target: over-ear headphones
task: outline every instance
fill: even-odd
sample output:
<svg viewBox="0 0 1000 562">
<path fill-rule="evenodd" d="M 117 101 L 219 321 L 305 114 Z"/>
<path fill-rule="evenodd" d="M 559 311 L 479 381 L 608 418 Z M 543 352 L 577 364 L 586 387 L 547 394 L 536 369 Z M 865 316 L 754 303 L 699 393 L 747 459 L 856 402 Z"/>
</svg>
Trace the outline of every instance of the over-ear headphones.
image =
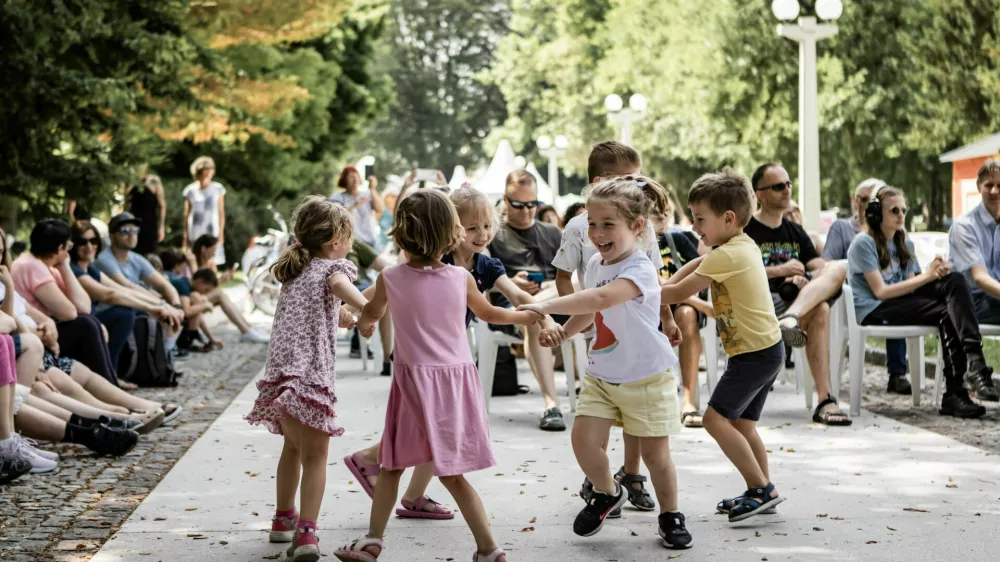
<svg viewBox="0 0 1000 562">
<path fill-rule="evenodd" d="M 881 203 L 877 197 L 878 194 L 881 189 L 887 185 L 884 183 L 880 183 L 874 187 L 864 212 L 867 224 L 873 228 L 877 228 L 880 226 L 882 219 L 882 208 Z"/>
</svg>

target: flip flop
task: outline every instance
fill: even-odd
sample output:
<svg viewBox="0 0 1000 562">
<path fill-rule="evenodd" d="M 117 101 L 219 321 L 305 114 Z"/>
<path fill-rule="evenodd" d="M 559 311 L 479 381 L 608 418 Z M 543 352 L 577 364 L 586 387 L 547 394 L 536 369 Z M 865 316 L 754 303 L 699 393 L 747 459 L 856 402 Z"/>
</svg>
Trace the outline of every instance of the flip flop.
<svg viewBox="0 0 1000 562">
<path fill-rule="evenodd" d="M 161 404 L 161 409 L 164 411 L 165 417 L 163 421 L 163 424 L 169 423 L 175 419 L 183 412 L 184 408 L 177 404 L 167 403 Z"/>
<path fill-rule="evenodd" d="M 449 520 L 454 518 L 454 513 L 447 511 L 440 511 L 448 509 L 425 495 L 418 498 L 415 502 L 410 502 L 405 499 L 401 500 L 402 509 L 396 509 L 397 516 L 404 518 L 433 519 L 431 520 Z M 434 510 L 440 510 L 438 511 L 430 511 L 426 509 L 429 506 Z"/>
<path fill-rule="evenodd" d="M 374 488 L 369 482 L 367 476 L 378 476 L 380 470 L 380 466 L 376 464 L 366 464 L 361 456 L 357 452 L 343 458 L 345 464 L 350 471 L 357 479 L 362 488 L 371 499 L 374 499 Z"/>
<path fill-rule="evenodd" d="M 681 421 L 683 426 L 689 428 L 703 428 L 702 414 L 696 411 L 689 411 L 682 414 Z"/>
</svg>

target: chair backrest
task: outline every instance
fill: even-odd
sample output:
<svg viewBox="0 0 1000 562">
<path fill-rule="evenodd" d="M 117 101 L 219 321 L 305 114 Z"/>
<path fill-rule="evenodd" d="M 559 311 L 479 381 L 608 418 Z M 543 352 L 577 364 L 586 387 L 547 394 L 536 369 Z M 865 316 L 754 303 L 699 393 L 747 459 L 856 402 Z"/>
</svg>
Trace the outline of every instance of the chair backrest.
<svg viewBox="0 0 1000 562">
<path fill-rule="evenodd" d="M 853 290 L 849 283 L 845 283 L 843 287 L 843 294 L 844 304 L 847 313 L 848 327 L 851 328 L 856 328 L 859 326 L 857 322 L 853 296 Z"/>
</svg>

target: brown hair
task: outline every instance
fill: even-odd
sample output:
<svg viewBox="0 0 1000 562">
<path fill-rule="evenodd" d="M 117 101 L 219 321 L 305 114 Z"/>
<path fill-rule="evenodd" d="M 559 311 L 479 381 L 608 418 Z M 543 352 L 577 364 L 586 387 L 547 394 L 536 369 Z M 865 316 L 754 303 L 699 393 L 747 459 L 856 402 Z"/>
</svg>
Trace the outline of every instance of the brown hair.
<svg viewBox="0 0 1000 562">
<path fill-rule="evenodd" d="M 218 238 L 210 234 L 205 234 L 198 237 L 194 242 L 192 246 L 192 253 L 194 254 L 198 267 L 203 267 L 210 261 L 214 259 L 214 256 L 210 256 L 207 261 L 202 256 L 202 252 L 206 249 L 219 243 Z"/>
<path fill-rule="evenodd" d="M 588 196 L 587 203 L 597 202 L 611 204 L 631 227 L 639 218 L 648 218 L 651 213 L 662 213 L 666 207 L 662 207 L 667 200 L 666 191 L 663 186 L 651 179 L 643 176 L 620 176 L 602 180 L 591 186 Z M 650 243 L 654 241 L 644 241 Z"/>
<path fill-rule="evenodd" d="M 885 237 L 880 228 L 873 228 L 872 225 L 868 225 L 868 230 L 875 242 L 878 256 L 880 269 L 884 269 L 890 266 L 890 258 Z M 909 263 L 914 257 L 909 251 L 906 245 L 906 235 L 905 229 L 896 232 L 893 237 L 899 259 L 900 268 L 905 271 Z M 893 196 L 903 196 L 902 190 L 889 186 L 885 186 L 880 188 L 875 198 L 881 203 L 885 198 Z"/>
<path fill-rule="evenodd" d="M 1000 158 L 990 158 L 983 163 L 977 174 L 977 187 L 981 187 L 982 183 L 989 177 L 995 174 L 1000 174 Z"/>
<path fill-rule="evenodd" d="M 202 268 L 192 274 L 192 281 L 200 281 L 205 283 L 211 287 L 218 287 L 219 281 L 215 272 L 207 268 Z"/>
<path fill-rule="evenodd" d="M 485 194 L 480 191 L 470 187 L 463 187 L 451 193 L 450 199 L 455 206 L 460 218 L 462 214 L 471 213 L 478 217 L 484 217 L 489 219 L 494 234 L 500 224 L 500 220 L 497 214 L 496 209 Z"/>
<path fill-rule="evenodd" d="M 615 141 L 604 141 L 593 146 L 588 159 L 588 183 L 598 176 L 604 179 L 613 175 L 619 175 L 617 171 L 626 166 L 637 168 L 641 167 L 641 158 L 638 152 L 631 147 Z"/>
<path fill-rule="evenodd" d="M 88 231 L 93 233 L 97 243 L 95 253 L 95 258 L 103 250 L 103 243 L 101 235 L 93 224 L 86 222 L 81 225 L 75 222 L 71 228 L 71 238 L 74 244 L 73 248 L 69 252 L 71 259 L 75 262 L 79 261 L 79 249 L 82 245 L 82 241 L 83 237 Z"/>
<path fill-rule="evenodd" d="M 746 176 L 729 168 L 725 168 L 721 172 L 705 174 L 695 181 L 688 194 L 688 205 L 705 202 L 715 214 L 721 215 L 730 210 L 735 214 L 737 223 L 743 228 L 747 225 L 752 214 L 754 197 L 750 184 Z"/>
<path fill-rule="evenodd" d="M 514 186 L 526 186 L 529 182 L 537 188 L 537 183 L 535 177 L 525 169 L 518 169 L 509 173 L 506 178 L 505 187 L 505 191 Z"/>
<path fill-rule="evenodd" d="M 422 189 L 412 193 L 398 203 L 393 226 L 388 234 L 399 248 L 412 257 L 430 259 L 453 252 L 462 241 L 464 234 L 455 204 L 442 192 L 434 189 Z"/>
<path fill-rule="evenodd" d="M 6 266 L 9 269 L 11 265 L 11 259 L 8 244 L 7 236 L 5 232 L 1 226 L 0 229 L 0 240 L 2 240 L 3 246 L 3 250 L 0 254 L 0 265 Z"/>
<path fill-rule="evenodd" d="M 350 211 L 341 205 L 329 201 L 320 196 L 308 196 L 303 199 L 293 214 L 295 243 L 285 249 L 271 270 L 278 281 L 286 283 L 298 277 L 305 269 L 313 258 L 313 254 L 319 252 L 322 246 L 332 240 L 349 240 L 353 229 L 353 222 Z"/>
</svg>

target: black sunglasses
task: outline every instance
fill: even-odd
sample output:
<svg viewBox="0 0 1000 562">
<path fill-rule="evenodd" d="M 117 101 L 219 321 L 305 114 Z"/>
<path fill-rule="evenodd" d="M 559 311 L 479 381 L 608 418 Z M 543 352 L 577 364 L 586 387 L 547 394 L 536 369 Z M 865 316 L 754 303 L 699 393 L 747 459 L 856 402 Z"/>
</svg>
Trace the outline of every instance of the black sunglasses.
<svg viewBox="0 0 1000 562">
<path fill-rule="evenodd" d="M 536 208 L 540 202 L 536 200 L 534 201 L 520 201 L 514 200 L 509 197 L 505 195 L 506 201 L 515 209 L 521 210 L 526 208 L 531 209 Z"/>
<path fill-rule="evenodd" d="M 792 188 L 792 183 L 789 181 L 785 181 L 787 182 L 777 183 L 769 186 L 765 186 L 754 189 L 756 191 L 771 190 L 775 192 L 780 192 Z"/>
<path fill-rule="evenodd" d="M 82 246 L 88 244 L 96 247 L 100 244 L 100 240 L 96 237 L 91 237 L 87 238 L 79 238 L 75 239 L 75 244 Z"/>
</svg>

